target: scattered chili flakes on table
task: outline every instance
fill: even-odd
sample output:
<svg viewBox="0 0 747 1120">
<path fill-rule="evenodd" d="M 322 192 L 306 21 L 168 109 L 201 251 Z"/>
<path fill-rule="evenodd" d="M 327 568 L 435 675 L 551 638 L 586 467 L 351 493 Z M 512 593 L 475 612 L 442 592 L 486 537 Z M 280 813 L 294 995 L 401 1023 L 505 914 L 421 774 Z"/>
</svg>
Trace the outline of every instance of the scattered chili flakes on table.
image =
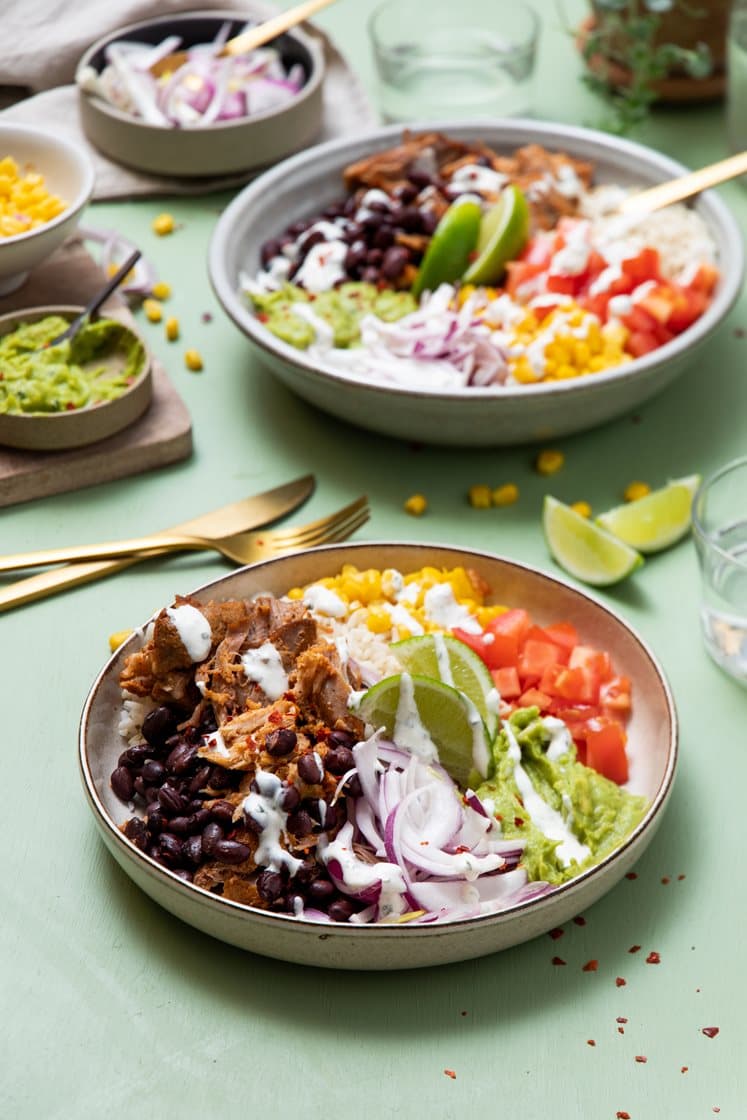
<svg viewBox="0 0 747 1120">
<path fill-rule="evenodd" d="M 617 1110 L 616 1115 L 616 1120 L 630 1120 L 630 1114 L 626 1111 Z"/>
<path fill-rule="evenodd" d="M 455 1071 L 450 1069 L 444 1069 L 444 1074 L 448 1077 L 455 1080 L 457 1075 Z"/>
<path fill-rule="evenodd" d="M 643 1064 L 647 1063 L 647 1057 L 644 1055 L 636 1055 L 634 1060 L 638 1063 Z"/>
<path fill-rule="evenodd" d="M 559 927 L 555 927 L 549 931 L 549 937 L 554 940 L 558 939 L 564 935 L 564 930 Z"/>
<path fill-rule="evenodd" d="M 664 885 L 667 885 L 671 882 L 670 877 L 664 875 L 661 879 L 661 883 Z"/>
<path fill-rule="evenodd" d="M 633 954 L 639 952 L 641 948 L 641 946 L 636 944 L 636 945 L 631 946 L 628 950 L 629 953 Z"/>
<path fill-rule="evenodd" d="M 646 958 L 646 964 L 659 964 L 661 960 L 660 954 L 656 951 L 651 951 Z"/>
<path fill-rule="evenodd" d="M 572 920 L 575 925 L 582 926 L 586 926 L 586 919 L 582 916 L 575 916 Z"/>
<path fill-rule="evenodd" d="M 715 1038 L 719 1034 L 720 1028 L 716 1027 L 702 1027 L 702 1033 L 706 1036 L 710 1038 Z"/>
<path fill-rule="evenodd" d="M 637 873 L 633 872 L 630 872 L 626 873 L 625 878 L 629 880 L 634 880 L 638 878 L 638 877 Z"/>
<path fill-rule="evenodd" d="M 686 875 L 682 873 L 677 876 L 679 882 L 685 879 L 686 877 Z"/>
<path fill-rule="evenodd" d="M 597 959 L 591 959 L 585 963 L 581 969 L 585 972 L 597 972 L 599 963 Z"/>
<path fill-rule="evenodd" d="M 624 1035 L 624 1027 L 620 1026 L 617 1027 L 617 1032 L 622 1035 Z"/>
<path fill-rule="evenodd" d="M 587 1045 L 594 1047 L 596 1046 L 596 1041 L 593 1039 L 587 1039 Z"/>
<path fill-rule="evenodd" d="M 615 982 L 616 986 L 619 987 L 626 986 L 626 981 L 623 977 L 617 976 Z"/>
<path fill-rule="evenodd" d="M 555 966 L 565 966 L 567 962 L 563 959 L 558 956 L 553 956 L 551 963 Z"/>
<path fill-rule="evenodd" d="M 680 1070 L 680 1071 L 683 1075 L 684 1073 L 688 1072 L 689 1068 L 688 1066 L 682 1066 Z"/>
<path fill-rule="evenodd" d="M 619 1016 L 615 1019 L 617 1023 L 626 1024 L 628 1021 L 628 1017 Z"/>
</svg>

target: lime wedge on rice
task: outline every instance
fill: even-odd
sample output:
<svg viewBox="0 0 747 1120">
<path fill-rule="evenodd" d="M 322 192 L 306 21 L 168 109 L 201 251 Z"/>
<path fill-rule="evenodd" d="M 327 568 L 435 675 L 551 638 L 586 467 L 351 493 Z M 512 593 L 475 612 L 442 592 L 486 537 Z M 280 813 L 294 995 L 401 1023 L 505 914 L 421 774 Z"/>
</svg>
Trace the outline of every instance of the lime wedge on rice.
<svg viewBox="0 0 747 1120">
<path fill-rule="evenodd" d="M 482 217 L 481 205 L 473 199 L 458 199 L 448 207 L 438 224 L 427 247 L 412 289 L 414 295 L 418 297 L 425 291 L 434 291 L 443 283 L 452 283 L 460 278 L 468 267 L 470 256 L 477 245 Z"/>
<path fill-rule="evenodd" d="M 568 506 L 548 495 L 544 499 L 543 516 L 543 529 L 550 552 L 559 565 L 576 578 L 588 584 L 601 587 L 612 585 L 629 575 L 643 563 L 643 558 L 636 550 L 600 526 L 583 517 Z"/>
<path fill-rule="evenodd" d="M 431 633 L 408 638 L 392 644 L 390 648 L 404 669 L 410 674 L 437 679 L 460 690 L 472 701 L 484 722 L 491 740 L 495 735 L 498 725 L 498 693 L 489 670 L 481 658 L 466 644 L 452 635 Z"/>
<path fill-rule="evenodd" d="M 631 502 L 616 507 L 598 516 L 596 523 L 642 553 L 652 553 L 669 547 L 686 535 L 690 528 L 693 497 L 700 482 L 700 476 L 696 474 L 671 481 L 665 486 Z"/>
<path fill-rule="evenodd" d="M 523 192 L 516 186 L 512 184 L 504 188 L 497 203 L 483 216 L 476 248 L 477 257 L 463 275 L 464 282 L 478 285 L 497 283 L 502 277 L 507 263 L 518 256 L 528 239 L 530 220 L 529 208 Z"/>
<path fill-rule="evenodd" d="M 474 704 L 456 689 L 436 679 L 417 675 L 403 674 L 388 677 L 378 682 L 363 695 L 355 710 L 358 715 L 375 729 L 383 728 L 387 736 L 403 749 L 426 758 L 430 740 L 438 752 L 438 760 L 453 779 L 463 788 L 476 784 L 487 775 L 489 762 L 485 728 Z"/>
</svg>

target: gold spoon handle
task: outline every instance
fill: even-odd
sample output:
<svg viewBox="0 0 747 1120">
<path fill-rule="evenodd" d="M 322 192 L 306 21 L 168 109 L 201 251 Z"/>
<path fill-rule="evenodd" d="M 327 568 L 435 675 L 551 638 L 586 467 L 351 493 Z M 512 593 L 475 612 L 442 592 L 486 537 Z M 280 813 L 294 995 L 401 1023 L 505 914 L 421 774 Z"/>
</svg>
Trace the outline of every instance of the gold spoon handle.
<svg viewBox="0 0 747 1120">
<path fill-rule="evenodd" d="M 704 190 L 742 174 L 747 173 L 747 150 L 673 180 L 627 197 L 618 207 L 619 211 L 629 213 L 654 211 L 687 198 Z"/>
<path fill-rule="evenodd" d="M 312 16 L 336 0 L 305 0 L 307 1 L 262 23 L 259 27 L 254 27 L 226 42 L 221 53 L 225 55 L 236 55 L 248 52 L 262 45 Z"/>
</svg>

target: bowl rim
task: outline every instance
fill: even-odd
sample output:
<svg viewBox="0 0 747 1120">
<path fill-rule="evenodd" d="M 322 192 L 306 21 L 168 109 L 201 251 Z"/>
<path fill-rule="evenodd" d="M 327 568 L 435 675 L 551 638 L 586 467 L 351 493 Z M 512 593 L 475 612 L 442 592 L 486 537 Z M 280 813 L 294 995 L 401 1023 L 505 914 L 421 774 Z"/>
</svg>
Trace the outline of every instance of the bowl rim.
<svg viewBox="0 0 747 1120">
<path fill-rule="evenodd" d="M 485 129 L 515 136 L 516 142 L 537 142 L 553 147 L 566 140 L 578 144 L 592 144 L 606 152 L 626 153 L 634 167 L 642 163 L 649 170 L 661 172 L 661 180 L 686 174 L 690 170 L 680 163 L 640 143 L 579 126 L 518 117 L 514 118 L 420 121 L 393 124 L 367 131 L 363 136 L 335 139 L 291 156 L 264 172 L 241 190 L 221 214 L 213 230 L 208 247 L 208 273 L 213 291 L 231 320 L 257 347 L 300 373 L 310 375 L 332 387 L 348 387 L 374 394 L 437 402 L 511 400 L 586 395 L 591 391 L 603 391 L 608 385 L 645 379 L 654 369 L 683 355 L 692 346 L 704 342 L 719 326 L 740 295 L 745 273 L 745 253 L 741 231 L 729 208 L 712 189 L 701 193 L 698 201 L 721 227 L 735 259 L 728 272 L 722 270 L 716 295 L 700 318 L 682 333 L 647 355 L 587 377 L 525 385 L 423 388 L 364 379 L 324 365 L 272 334 L 253 314 L 238 292 L 238 277 L 232 286 L 225 269 L 226 249 L 235 236 L 235 227 L 247 210 L 255 213 L 290 173 L 335 153 L 342 157 L 344 153 L 365 143 L 399 139 L 404 131 L 461 134 Z"/>
<path fill-rule="evenodd" d="M 548 583 L 558 585 L 581 600 L 586 600 L 627 632 L 647 659 L 663 692 L 667 713 L 668 743 L 666 764 L 660 785 L 644 816 L 624 841 L 598 863 L 544 895 L 521 902 L 500 911 L 466 918 L 408 927 L 408 936 L 419 938 L 449 934 L 459 930 L 508 921 L 526 913 L 544 909 L 549 904 L 575 892 L 592 879 L 596 879 L 637 843 L 642 835 L 658 825 L 672 791 L 679 755 L 679 724 L 672 691 L 660 662 L 646 641 L 622 616 L 595 596 L 540 568 L 496 553 L 446 543 L 413 541 L 374 540 L 331 544 L 307 550 L 304 555 L 398 547 L 424 551 L 443 550 L 464 556 L 500 562 Z M 147 875 L 198 905 L 242 919 L 275 923 L 279 919 L 300 933 L 343 932 L 358 937 L 383 936 L 389 938 L 402 936 L 403 925 L 380 923 L 353 925 L 346 923 L 325 923 L 267 911 L 218 896 L 181 878 L 136 847 L 112 820 L 98 794 L 88 758 L 87 741 L 89 722 L 99 691 L 125 649 L 141 637 L 149 618 L 111 655 L 91 685 L 79 721 L 78 748 L 78 769 L 85 794 L 100 830 Z M 199 586 L 191 594 L 204 596 L 227 581 L 292 557 L 278 557 L 242 567 Z"/>
<path fill-rule="evenodd" d="M 214 18 L 218 24 L 229 19 L 248 21 L 246 11 L 217 10 L 174 12 L 166 15 L 138 21 L 121 27 L 103 36 L 89 46 L 77 63 L 74 80 L 80 96 L 98 111 L 123 124 L 134 126 L 157 135 L 196 137 L 218 134 L 231 129 L 277 118 L 314 96 L 325 77 L 325 60 L 323 50 L 319 42 L 299 27 L 293 28 L 283 34 L 297 40 L 310 56 L 310 70 L 307 80 L 295 96 L 286 104 L 269 110 L 228 121 L 217 121 L 211 124 L 181 129 L 166 125 L 152 124 L 122 110 L 77 85 L 78 73 L 98 51 L 127 34 L 147 27 L 172 24 L 176 22 Z"/>
<path fill-rule="evenodd" d="M 2 246 L 20 244 L 60 226 L 71 219 L 80 212 L 90 199 L 95 185 L 95 172 L 93 164 L 84 148 L 60 134 L 53 134 L 38 126 L 0 120 L 0 144 L 13 143 L 9 138 L 15 135 L 20 138 L 30 137 L 48 145 L 49 149 L 55 149 L 64 152 L 67 160 L 77 166 L 82 176 L 82 184 L 75 198 L 69 201 L 63 211 L 57 216 L 37 227 L 20 233 L 0 238 L 0 256 L 2 252 Z M 39 169 L 47 181 L 48 173 L 43 169 Z M 16 158 L 11 150 L 8 154 Z"/>
<path fill-rule="evenodd" d="M 114 308 L 97 315 L 94 321 L 102 319 L 113 319 L 139 341 L 144 350 L 144 359 L 140 370 L 129 386 L 117 397 L 78 409 L 56 412 L 0 413 L 0 427 L 28 423 L 41 424 L 70 422 L 87 415 L 92 415 L 129 399 L 152 374 L 153 355 L 144 337 L 136 327 L 118 317 L 118 312 L 125 312 L 126 308 Z M 10 332 L 3 330 L 4 326 L 21 322 L 30 317 L 35 317 L 33 321 L 52 315 L 72 319 L 86 309 L 81 305 L 38 305 L 0 314 L 0 339 Z"/>
</svg>

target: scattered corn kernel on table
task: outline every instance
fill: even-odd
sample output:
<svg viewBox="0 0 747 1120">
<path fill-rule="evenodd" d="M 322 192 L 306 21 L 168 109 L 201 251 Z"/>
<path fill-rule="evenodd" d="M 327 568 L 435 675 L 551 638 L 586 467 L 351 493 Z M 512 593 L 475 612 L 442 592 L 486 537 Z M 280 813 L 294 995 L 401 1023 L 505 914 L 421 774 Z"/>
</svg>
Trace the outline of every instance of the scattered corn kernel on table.
<svg viewBox="0 0 747 1120">
<path fill-rule="evenodd" d="M 480 960 L 421 971 L 372 974 L 321 971 L 252 956 L 198 933 L 152 903 L 113 862 L 100 840 L 83 797 L 76 765 L 76 725 L 88 688 L 108 655 L 108 634 L 138 624 L 164 603 L 227 570 L 219 557 L 203 554 L 150 564 L 2 615 L 2 655 L 6 699 L 4 832 L 5 873 L 0 887 L 3 1014 L 0 1113 L 11 1120 L 82 1120 L 105 1113 L 200 1117 L 353 1115 L 362 1119 L 495 1116 L 649 1120 L 744 1116 L 744 883 L 740 861 L 744 844 L 745 692 L 707 660 L 697 624 L 698 574 L 693 544 L 687 539 L 599 597 L 623 614 L 653 647 L 669 676 L 681 719 L 681 762 L 675 790 L 659 832 L 632 875 L 561 931 Z M 357 537 L 468 544 L 555 571 L 540 530 L 544 493 L 600 510 L 618 504 L 628 484 L 704 473 L 745 451 L 747 304 L 744 297 L 687 374 L 635 414 L 559 443 L 565 463 L 549 480 L 533 467 L 539 448 L 470 451 L 411 446 L 347 427 L 301 402 L 264 369 L 218 306 L 202 266 L 213 225 L 231 194 L 94 206 L 88 220 L 133 238 L 173 288 L 160 323 L 138 320 L 194 419 L 194 455 L 184 462 L 136 477 L 15 506 L 3 512 L 3 552 L 140 535 L 313 470 L 318 488 L 297 521 L 325 513 L 366 492 L 373 516 Z M 582 86 L 579 58 L 552 5 L 544 5 L 535 114 L 571 123 L 597 123 L 601 109 Z M 692 167 L 726 155 L 723 108 L 658 111 L 640 138 Z M 362 27 L 373 0 L 349 0 L 318 17 L 374 92 L 372 67 Z M 747 223 L 747 192 L 733 183 L 719 189 L 744 227 Z M 177 228 L 166 236 L 153 232 L 153 219 L 168 210 Z M 517 500 L 468 502 L 473 486 Z"/>
</svg>

